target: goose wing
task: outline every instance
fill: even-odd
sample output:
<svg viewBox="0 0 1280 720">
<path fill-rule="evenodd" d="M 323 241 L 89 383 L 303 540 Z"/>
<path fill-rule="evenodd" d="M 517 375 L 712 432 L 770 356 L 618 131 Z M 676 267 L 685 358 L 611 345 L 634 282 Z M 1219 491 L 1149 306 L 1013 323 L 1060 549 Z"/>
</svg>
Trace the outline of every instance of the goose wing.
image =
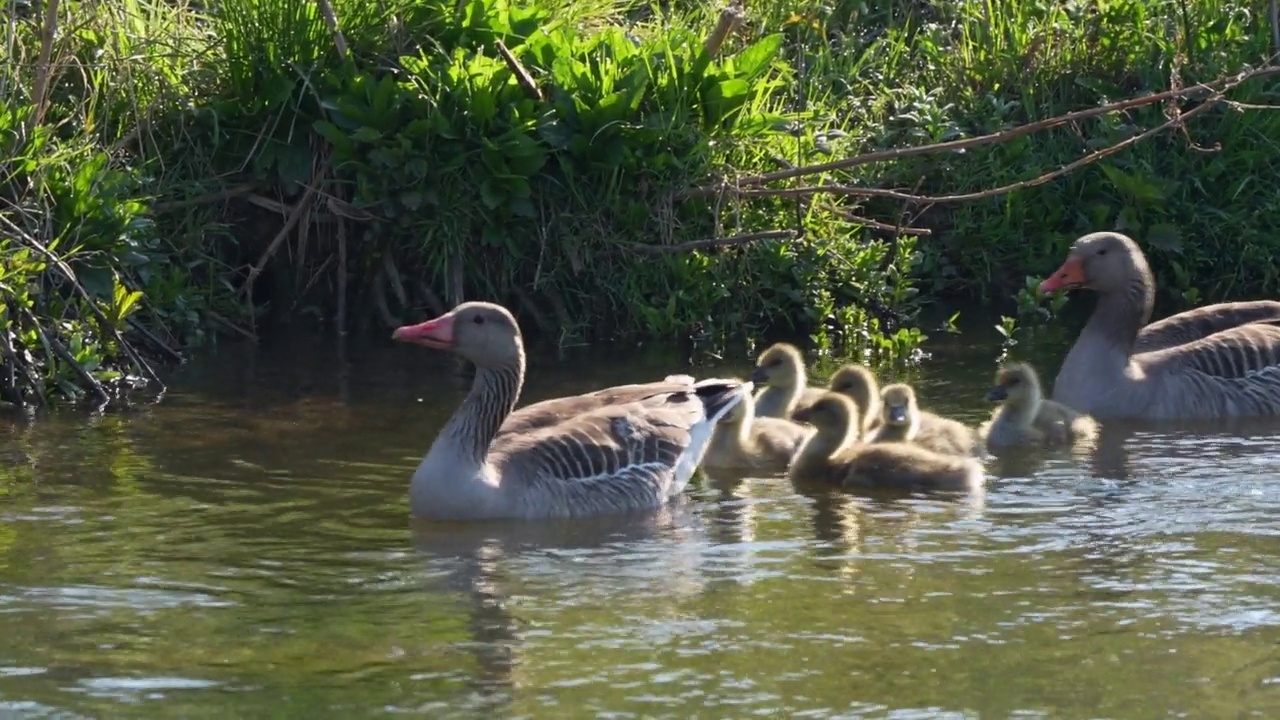
<svg viewBox="0 0 1280 720">
<path fill-rule="evenodd" d="M 615 386 L 577 395 L 543 400 L 517 409 L 505 420 L 498 433 L 498 437 L 510 434 L 520 434 L 555 425 L 564 419 L 574 417 L 595 409 L 641 401 L 667 393 L 685 391 L 695 384 L 695 379 L 687 375 L 672 375 L 661 381 Z"/>
<path fill-rule="evenodd" d="M 1186 311 L 1149 324 L 1140 331 L 1134 347 L 1134 353 L 1146 353 L 1175 347 L 1206 338 L 1219 332 L 1253 323 L 1280 323 L 1280 301 L 1262 301 L 1221 303 Z"/>
<path fill-rule="evenodd" d="M 1152 401 L 1170 409 L 1164 414 L 1175 417 L 1198 416 L 1251 416 L 1280 414 L 1280 327 L 1264 323 L 1251 323 L 1219 332 L 1200 340 L 1140 356 L 1139 367 L 1148 374 L 1160 373 L 1165 376 L 1164 392 Z"/>
<path fill-rule="evenodd" d="M 676 389 L 649 393 L 646 397 L 621 404 L 594 407 L 522 434 L 508 433 L 496 439 L 490 455 L 504 482 L 526 507 L 539 506 L 547 514 L 571 516 L 653 508 L 682 492 L 702 455 L 714 425 L 751 387 L 749 383 L 705 380 L 695 385 L 678 384 Z"/>
</svg>

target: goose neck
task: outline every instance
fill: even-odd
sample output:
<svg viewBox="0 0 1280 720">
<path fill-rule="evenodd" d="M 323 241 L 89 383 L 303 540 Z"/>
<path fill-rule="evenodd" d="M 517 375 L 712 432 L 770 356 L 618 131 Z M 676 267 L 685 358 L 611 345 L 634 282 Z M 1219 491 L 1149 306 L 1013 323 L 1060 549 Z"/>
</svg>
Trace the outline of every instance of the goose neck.
<svg viewBox="0 0 1280 720">
<path fill-rule="evenodd" d="M 480 466 L 485 461 L 491 443 L 503 423 L 513 410 L 519 396 L 523 381 L 524 367 L 523 358 L 519 358 L 519 362 L 493 367 L 477 366 L 475 378 L 467 397 L 453 415 L 441 433 L 459 453 L 459 460 Z"/>
</svg>

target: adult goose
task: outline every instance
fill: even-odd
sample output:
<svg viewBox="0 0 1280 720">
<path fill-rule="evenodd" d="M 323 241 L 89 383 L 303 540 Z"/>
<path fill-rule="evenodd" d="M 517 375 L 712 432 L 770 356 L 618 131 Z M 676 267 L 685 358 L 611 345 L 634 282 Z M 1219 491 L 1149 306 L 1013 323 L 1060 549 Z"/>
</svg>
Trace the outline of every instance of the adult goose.
<svg viewBox="0 0 1280 720">
<path fill-rule="evenodd" d="M 1042 293 L 1083 288 L 1099 293 L 1098 306 L 1065 359 L 1054 383 L 1052 399 L 1095 418 L 1170 419 L 1199 419 L 1280 415 L 1280 327 L 1267 323 L 1280 320 L 1280 303 L 1269 301 L 1217 304 L 1182 313 L 1148 326 L 1154 303 L 1154 283 L 1146 258 L 1133 240 L 1116 232 L 1096 232 L 1078 238 L 1064 262 L 1039 288 Z"/>
<path fill-rule="evenodd" d="M 432 320 L 395 329 L 393 339 L 456 353 L 476 364 L 476 374 L 471 390 L 436 438 L 411 478 L 410 510 L 419 517 L 450 520 L 527 519 L 586 516 L 644 510 L 660 506 L 683 491 L 701 460 L 716 423 L 750 391 L 752 384 L 734 380 L 709 379 L 696 382 L 687 375 L 674 375 L 658 382 L 614 387 L 586 394 L 543 401 L 513 412 L 524 380 L 525 358 L 521 334 L 515 318 L 503 306 L 469 301 Z"/>
</svg>

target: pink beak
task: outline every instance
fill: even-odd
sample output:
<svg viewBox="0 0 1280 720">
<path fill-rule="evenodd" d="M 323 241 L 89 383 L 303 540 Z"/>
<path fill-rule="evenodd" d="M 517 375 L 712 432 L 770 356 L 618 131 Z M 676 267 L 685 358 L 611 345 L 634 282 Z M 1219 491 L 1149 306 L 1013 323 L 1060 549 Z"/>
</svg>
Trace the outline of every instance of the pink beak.
<svg viewBox="0 0 1280 720">
<path fill-rule="evenodd" d="M 454 344 L 454 315 L 446 314 L 439 317 L 419 324 L 402 326 L 394 330 L 392 340 L 412 343 L 435 349 L 451 349 Z"/>
</svg>

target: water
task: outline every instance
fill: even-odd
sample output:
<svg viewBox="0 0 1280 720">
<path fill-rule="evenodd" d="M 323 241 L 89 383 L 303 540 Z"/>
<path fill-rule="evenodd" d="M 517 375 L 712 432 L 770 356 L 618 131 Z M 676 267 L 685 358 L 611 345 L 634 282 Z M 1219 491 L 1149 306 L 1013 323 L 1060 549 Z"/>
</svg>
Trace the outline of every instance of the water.
<svg viewBox="0 0 1280 720">
<path fill-rule="evenodd" d="M 990 463 L 991 481 L 982 497 L 885 499 L 799 495 L 782 479 L 757 479 L 735 487 L 699 480 L 681 505 L 644 517 L 561 523 L 427 524 L 407 517 L 407 477 L 465 386 L 439 352 L 378 344 L 339 356 L 330 341 L 289 338 L 263 349 L 223 348 L 179 370 L 163 403 L 97 419 L 63 411 L 26 425 L 0 416 L 0 717 L 531 717 L 564 718 L 716 717 L 1025 718 L 1275 717 L 1280 715 L 1280 473 L 1272 428 L 1113 428 L 1093 454 L 1046 453 Z M 939 338 L 933 361 L 912 377 L 927 405 L 975 423 L 990 411 L 982 401 L 997 350 L 994 337 Z M 654 377 L 687 367 L 680 356 L 661 351 L 578 352 L 533 355 L 529 398 Z M 745 359 L 698 371 L 743 372 Z"/>
</svg>

